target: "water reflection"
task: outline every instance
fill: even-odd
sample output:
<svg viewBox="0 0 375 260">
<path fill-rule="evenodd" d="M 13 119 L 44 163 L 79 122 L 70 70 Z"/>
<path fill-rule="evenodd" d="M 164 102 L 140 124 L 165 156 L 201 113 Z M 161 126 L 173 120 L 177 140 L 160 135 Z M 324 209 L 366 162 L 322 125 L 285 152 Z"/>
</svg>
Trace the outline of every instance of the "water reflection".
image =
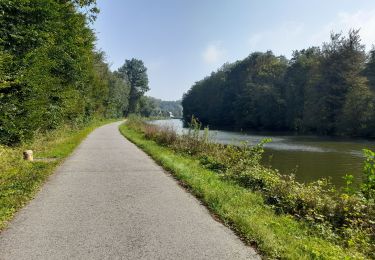
<svg viewBox="0 0 375 260">
<path fill-rule="evenodd" d="M 295 173 L 296 177 L 299 181 L 308 182 L 315 180 L 321 177 L 330 177 L 333 183 L 340 185 L 344 182 L 342 178 L 347 172 L 353 174 L 358 182 L 360 181 L 363 159 L 362 149 L 366 148 L 375 150 L 375 141 L 371 141 L 354 139 L 342 139 L 325 137 L 309 136 L 281 135 L 266 133 L 225 131 L 217 130 L 212 130 L 211 135 L 214 141 L 225 144 L 239 144 L 246 142 L 250 145 L 255 145 L 265 138 L 271 138 L 272 142 L 265 145 L 266 151 L 263 160 L 263 164 L 279 170 L 283 174 Z M 187 130 L 183 125 L 182 121 L 177 119 L 170 120 L 160 120 L 152 121 L 153 124 L 170 126 L 180 134 Z"/>
</svg>

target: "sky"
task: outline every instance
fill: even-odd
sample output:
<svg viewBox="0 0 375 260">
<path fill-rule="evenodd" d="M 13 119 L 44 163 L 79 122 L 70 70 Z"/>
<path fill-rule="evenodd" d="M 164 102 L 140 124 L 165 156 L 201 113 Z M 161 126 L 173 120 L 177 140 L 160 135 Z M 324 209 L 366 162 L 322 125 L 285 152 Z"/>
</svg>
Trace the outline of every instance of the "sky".
<svg viewBox="0 0 375 260">
<path fill-rule="evenodd" d="M 307 1 L 295 0 L 97 0 L 101 12 L 93 26 L 97 34 L 97 49 L 104 51 L 112 70 L 116 70 L 128 59 L 135 58 L 143 60 L 148 70 L 150 91 L 145 94 L 165 100 L 178 100 L 195 83 L 219 68 L 222 64 L 245 58 L 252 52 L 272 50 L 276 55 L 284 55 L 289 58 L 294 50 L 298 50 L 312 46 L 318 46 L 328 41 L 331 32 L 346 32 L 352 28 L 359 29 L 363 44 L 369 49 L 375 42 L 375 0 L 311 0 Z"/>
</svg>

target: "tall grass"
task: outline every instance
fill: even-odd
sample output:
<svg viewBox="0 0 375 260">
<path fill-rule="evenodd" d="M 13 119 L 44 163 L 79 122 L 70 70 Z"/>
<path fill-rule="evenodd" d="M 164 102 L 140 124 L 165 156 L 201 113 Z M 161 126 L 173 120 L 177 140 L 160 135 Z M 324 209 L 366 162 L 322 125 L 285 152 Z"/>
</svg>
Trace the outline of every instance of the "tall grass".
<svg viewBox="0 0 375 260">
<path fill-rule="evenodd" d="M 375 211 L 374 200 L 359 190 L 354 191 L 350 189 L 338 190 L 325 179 L 318 180 L 312 183 L 304 184 L 297 182 L 292 175 L 281 175 L 277 171 L 264 167 L 260 163 L 263 151 L 263 145 L 267 140 L 252 148 L 245 144 L 241 146 L 224 145 L 215 143 L 210 140 L 208 130 L 201 134 L 199 122 L 193 121 L 190 131 L 182 135 L 177 135 L 173 129 L 148 124 L 137 118 L 132 118 L 128 123 L 127 128 L 133 129 L 142 134 L 143 138 L 154 141 L 159 145 L 166 147 L 181 155 L 198 160 L 201 166 L 216 173 L 221 180 L 235 183 L 251 191 L 261 195 L 265 204 L 269 205 L 276 214 L 286 214 L 301 222 L 305 223 L 309 228 L 309 232 L 325 239 L 342 247 L 362 252 L 371 258 L 375 258 Z M 374 168 L 368 169 L 371 163 L 367 162 L 365 169 L 369 172 Z M 374 158 L 367 157 L 367 161 L 374 162 Z"/>
</svg>

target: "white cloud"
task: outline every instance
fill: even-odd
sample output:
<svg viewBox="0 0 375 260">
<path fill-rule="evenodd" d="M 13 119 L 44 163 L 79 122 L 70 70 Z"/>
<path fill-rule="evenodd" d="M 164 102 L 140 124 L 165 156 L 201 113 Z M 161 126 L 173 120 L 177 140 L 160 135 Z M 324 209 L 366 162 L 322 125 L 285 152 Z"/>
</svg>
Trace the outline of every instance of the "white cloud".
<svg viewBox="0 0 375 260">
<path fill-rule="evenodd" d="M 206 63 L 211 64 L 215 64 L 219 62 L 224 58 L 225 54 L 225 50 L 222 48 L 220 43 L 213 43 L 208 45 L 202 54 L 203 59 Z"/>
</svg>

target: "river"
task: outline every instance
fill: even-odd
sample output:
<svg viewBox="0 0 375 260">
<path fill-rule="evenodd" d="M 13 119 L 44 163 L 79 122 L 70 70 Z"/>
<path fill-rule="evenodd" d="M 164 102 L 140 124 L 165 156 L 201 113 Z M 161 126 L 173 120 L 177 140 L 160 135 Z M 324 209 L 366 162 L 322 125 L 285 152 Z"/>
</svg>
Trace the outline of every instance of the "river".
<svg viewBox="0 0 375 260">
<path fill-rule="evenodd" d="M 217 130 L 211 130 L 210 132 L 214 141 L 226 144 L 239 144 L 243 142 L 247 142 L 251 145 L 255 145 L 265 138 L 271 138 L 273 141 L 265 145 L 265 153 L 263 157 L 263 164 L 279 170 L 283 174 L 295 173 L 297 181 L 306 182 L 310 182 L 318 179 L 322 177 L 329 177 L 335 185 L 340 186 L 344 183 L 342 177 L 347 173 L 354 174 L 357 183 L 361 179 L 364 156 L 361 150 L 365 148 L 375 150 L 375 141 L 359 139 L 347 139 L 332 137 L 304 136 L 285 134 L 264 133 L 250 132 L 241 132 Z M 168 125 L 172 127 L 179 133 L 186 131 L 181 120 L 177 119 L 169 120 L 157 120 L 150 122 L 157 125 Z"/>
</svg>

